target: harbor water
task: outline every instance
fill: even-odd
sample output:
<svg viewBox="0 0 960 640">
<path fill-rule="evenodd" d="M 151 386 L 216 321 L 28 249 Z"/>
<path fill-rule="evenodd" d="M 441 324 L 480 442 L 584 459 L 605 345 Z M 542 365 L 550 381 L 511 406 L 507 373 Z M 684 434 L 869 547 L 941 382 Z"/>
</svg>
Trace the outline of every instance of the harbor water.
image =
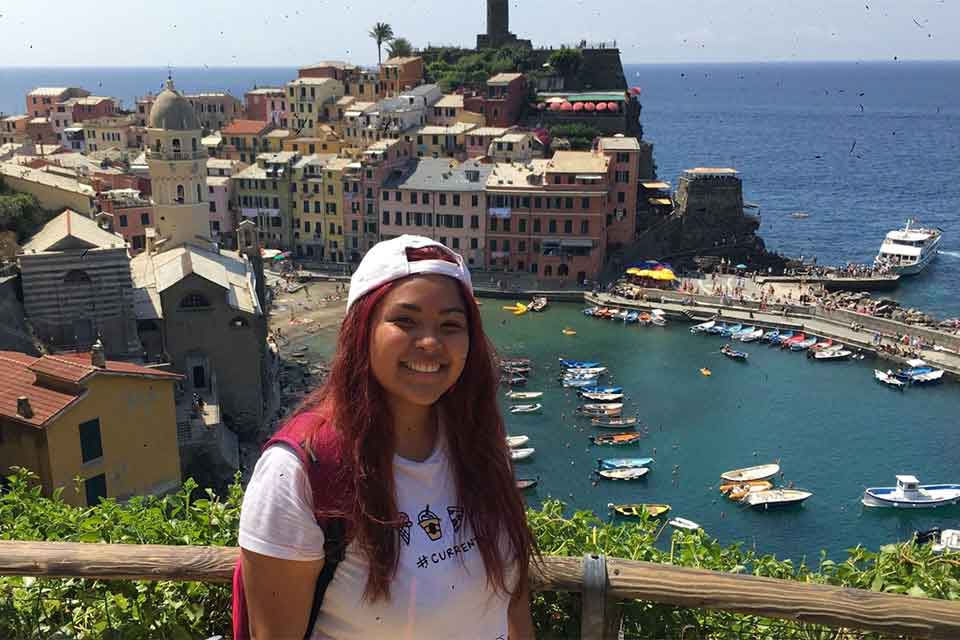
<svg viewBox="0 0 960 640">
<path fill-rule="evenodd" d="M 589 509 L 605 519 L 609 502 L 668 503 L 673 514 L 694 520 L 725 544 L 737 542 L 782 557 L 815 559 L 822 548 L 835 558 L 859 543 L 872 547 L 909 537 L 916 529 L 960 525 L 960 507 L 909 511 L 863 508 L 859 502 L 865 486 L 892 486 L 895 474 L 914 473 L 923 483 L 960 482 L 956 451 L 960 438 L 957 421 L 960 390 L 955 382 L 897 392 L 873 381 L 874 361 L 816 362 L 802 355 L 757 343 L 737 346 L 751 354 L 748 363 L 732 361 L 719 354 L 723 338 L 690 335 L 687 323 L 672 322 L 666 327 L 643 327 L 582 316 L 580 304 L 551 304 L 546 313 L 515 316 L 501 309 L 501 300 L 484 299 L 482 307 L 485 327 L 501 355 L 533 358 L 534 370 L 525 390 L 545 392 L 540 401 L 544 408 L 539 414 L 509 414 L 510 399 L 501 398 L 509 433 L 528 435 L 536 452 L 530 460 L 516 462 L 517 477 L 540 477 L 539 487 L 527 493 L 531 506 L 551 497 L 563 500 L 572 508 Z M 595 428 L 573 414 L 579 403 L 574 389 L 564 389 L 557 380 L 560 357 L 601 362 L 611 371 L 601 384 L 625 388 L 625 415 L 637 414 L 650 433 L 637 447 L 592 447 L 587 436 L 615 431 Z M 730 469 L 772 462 L 779 459 L 785 477 L 776 484 L 792 483 L 815 494 L 803 506 L 756 512 L 724 499 L 718 492 L 719 474 Z M 593 481 L 598 457 L 656 457 L 648 476 L 634 482 Z M 329 332 L 314 337 L 313 347 L 319 354 L 330 355 L 335 337 Z M 561 335 L 564 326 L 576 329 L 576 336 Z M 700 367 L 712 369 L 711 377 L 701 376 Z"/>
</svg>

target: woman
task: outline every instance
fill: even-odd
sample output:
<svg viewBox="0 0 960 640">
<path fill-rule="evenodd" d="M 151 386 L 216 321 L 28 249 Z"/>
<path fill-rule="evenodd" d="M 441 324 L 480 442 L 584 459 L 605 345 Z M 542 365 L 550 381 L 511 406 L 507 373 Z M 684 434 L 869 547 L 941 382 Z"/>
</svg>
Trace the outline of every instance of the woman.
<svg viewBox="0 0 960 640">
<path fill-rule="evenodd" d="M 439 243 L 418 236 L 403 236 L 374 245 L 351 278 L 347 307 L 328 381 L 298 411 L 299 421 L 310 420 L 305 445 L 337 448 L 340 474 L 329 481 L 344 499 L 336 510 L 346 520 L 350 544 L 329 585 L 314 629 L 307 629 L 314 587 L 324 563 L 324 530 L 317 524 L 309 481 L 298 456 L 284 444 L 268 447 L 258 462 L 244 499 L 239 538 L 249 620 L 254 638 L 374 638 L 388 635 L 406 638 L 532 638 L 527 579 L 533 541 L 510 465 L 503 422 L 496 405 L 496 371 L 463 259 Z"/>
</svg>

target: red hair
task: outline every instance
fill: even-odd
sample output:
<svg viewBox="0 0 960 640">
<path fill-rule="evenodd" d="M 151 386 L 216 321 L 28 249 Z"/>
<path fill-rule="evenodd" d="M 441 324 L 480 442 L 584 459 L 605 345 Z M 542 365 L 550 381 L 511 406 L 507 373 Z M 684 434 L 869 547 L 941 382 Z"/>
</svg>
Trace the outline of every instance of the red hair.
<svg viewBox="0 0 960 640">
<path fill-rule="evenodd" d="M 344 511 L 354 537 L 370 563 L 364 597 L 371 601 L 390 597 L 390 584 L 399 562 L 399 545 L 396 527 L 400 526 L 392 467 L 395 445 L 391 414 L 383 388 L 372 373 L 369 349 L 374 309 L 398 282 L 392 281 L 366 294 L 352 304 L 342 323 L 329 378 L 324 385 L 310 394 L 296 413 L 318 407 L 317 431 L 329 422 L 339 436 L 344 479 L 354 496 Z M 514 590 L 506 584 L 506 568 L 516 562 L 518 573 L 517 590 L 526 584 L 535 543 L 526 521 L 523 500 L 515 484 L 506 441 L 506 430 L 496 402 L 498 378 L 494 350 L 483 330 L 479 309 L 471 291 L 458 280 L 458 286 L 466 312 L 470 346 L 461 378 L 436 402 L 442 415 L 451 416 L 444 428 L 459 502 L 471 527 L 484 563 L 488 583 L 493 590 L 510 594 Z M 408 250 L 409 260 L 435 259 L 456 261 L 451 255 L 437 247 Z"/>
</svg>

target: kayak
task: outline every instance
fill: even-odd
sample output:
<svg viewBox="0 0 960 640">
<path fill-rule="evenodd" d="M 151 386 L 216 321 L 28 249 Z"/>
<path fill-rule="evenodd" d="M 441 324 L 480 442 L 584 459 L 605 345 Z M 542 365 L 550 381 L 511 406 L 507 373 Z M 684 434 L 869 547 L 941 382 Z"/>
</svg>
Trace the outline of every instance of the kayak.
<svg viewBox="0 0 960 640">
<path fill-rule="evenodd" d="M 648 517 L 658 517 L 670 511 L 670 505 L 662 504 L 619 504 L 609 503 L 607 508 L 622 516 L 631 517 L 642 517 L 645 515 Z"/>
</svg>

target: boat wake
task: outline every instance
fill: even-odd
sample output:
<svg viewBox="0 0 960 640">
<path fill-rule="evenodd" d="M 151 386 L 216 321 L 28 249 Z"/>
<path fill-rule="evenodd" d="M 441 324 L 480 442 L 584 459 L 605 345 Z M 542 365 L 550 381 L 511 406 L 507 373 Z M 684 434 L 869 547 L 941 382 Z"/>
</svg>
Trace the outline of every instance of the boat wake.
<svg viewBox="0 0 960 640">
<path fill-rule="evenodd" d="M 960 251 L 947 251 L 941 250 L 938 252 L 941 256 L 942 255 L 948 256 L 952 258 L 956 258 L 960 259 Z"/>
</svg>

